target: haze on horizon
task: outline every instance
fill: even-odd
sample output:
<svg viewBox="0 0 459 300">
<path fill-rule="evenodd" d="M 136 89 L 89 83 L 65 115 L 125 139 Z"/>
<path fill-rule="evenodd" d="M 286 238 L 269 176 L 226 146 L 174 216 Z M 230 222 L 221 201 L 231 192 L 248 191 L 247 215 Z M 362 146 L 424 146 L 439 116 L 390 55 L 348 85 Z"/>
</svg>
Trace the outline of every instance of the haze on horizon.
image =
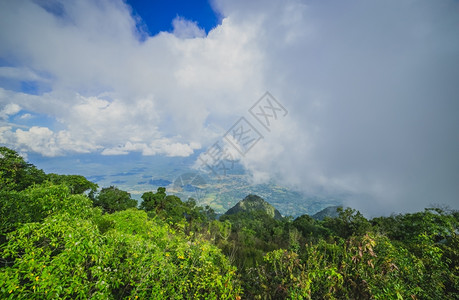
<svg viewBox="0 0 459 300">
<path fill-rule="evenodd" d="M 249 108 L 268 90 L 289 112 L 269 132 L 258 126 L 263 138 L 240 160 L 254 183 L 274 181 L 309 194 L 328 195 L 349 194 L 346 204 L 371 215 L 419 210 L 437 204 L 459 209 L 459 2 L 455 0 L 320 1 L 316 0 L 259 1 L 215 0 L 210 5 L 218 22 L 214 28 L 202 28 L 199 21 L 179 15 L 170 20 L 171 30 L 158 32 L 142 19 L 142 13 L 121 0 L 79 1 L 14 1 L 0 0 L 0 143 L 24 154 L 52 157 L 92 154 L 108 156 L 124 156 L 137 153 L 147 156 L 187 157 L 206 150 L 242 116 L 250 120 Z"/>
</svg>

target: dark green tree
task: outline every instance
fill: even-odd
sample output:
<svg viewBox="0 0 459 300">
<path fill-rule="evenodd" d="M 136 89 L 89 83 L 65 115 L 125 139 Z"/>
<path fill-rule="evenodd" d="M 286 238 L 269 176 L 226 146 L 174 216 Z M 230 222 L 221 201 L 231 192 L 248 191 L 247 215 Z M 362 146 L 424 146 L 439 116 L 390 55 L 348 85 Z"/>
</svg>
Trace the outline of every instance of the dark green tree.
<svg viewBox="0 0 459 300">
<path fill-rule="evenodd" d="M 186 217 L 188 212 L 190 215 L 190 210 L 188 206 L 180 200 L 180 198 L 174 195 L 167 195 L 165 187 L 159 187 L 156 193 L 150 192 L 144 193 L 141 197 L 143 201 L 140 203 L 140 208 L 148 212 L 153 213 L 163 219 L 169 221 L 173 223 L 178 223 Z"/>
<path fill-rule="evenodd" d="M 52 173 L 46 175 L 48 180 L 55 184 L 62 184 L 68 187 L 71 194 L 81 194 L 87 191 L 91 191 L 95 192 L 98 188 L 98 185 L 88 180 L 84 176 L 78 175 L 60 175 Z"/>
<path fill-rule="evenodd" d="M 151 191 L 147 192 L 144 193 L 141 197 L 142 201 L 140 204 L 140 209 L 142 209 L 148 212 L 160 213 L 165 207 L 166 189 L 163 187 L 158 187 L 157 192 L 155 193 Z"/>
<path fill-rule="evenodd" d="M 195 199 L 189 198 L 186 202 L 182 202 L 180 198 L 174 195 L 167 195 L 165 187 L 159 187 L 156 193 L 151 191 L 144 193 L 141 197 L 143 201 L 142 201 L 139 208 L 146 211 L 150 216 L 155 215 L 162 219 L 175 224 L 181 223 L 185 226 L 184 230 L 186 234 L 190 234 L 191 232 L 206 231 L 207 226 L 210 221 L 215 219 L 215 212 L 208 205 L 204 208 L 197 206 Z"/>
<path fill-rule="evenodd" d="M 34 184 L 40 184 L 46 179 L 46 175 L 41 169 L 37 169 L 34 165 L 27 163 L 17 152 L 6 147 L 0 147 L 0 190 L 13 190 L 20 191 Z"/>
<path fill-rule="evenodd" d="M 315 242 L 322 238 L 328 237 L 331 233 L 330 230 L 322 226 L 321 222 L 314 219 L 308 215 L 303 215 L 293 220 L 293 225 L 296 229 L 300 231 L 302 235 L 306 240 L 308 242 Z"/>
<path fill-rule="evenodd" d="M 121 211 L 126 209 L 136 207 L 137 205 L 137 201 L 131 198 L 130 194 L 128 192 L 121 190 L 114 186 L 107 187 L 109 188 L 103 188 L 95 197 L 92 192 L 91 194 L 93 198 L 94 206 L 101 207 L 104 211 L 108 213 L 112 213 L 117 211 Z"/>
<path fill-rule="evenodd" d="M 339 216 L 336 218 L 332 218 L 326 217 L 323 222 L 323 226 L 329 229 L 336 235 L 342 238 L 346 239 L 354 235 L 358 236 L 363 235 L 371 228 L 371 224 L 360 212 L 350 208 L 343 209 L 342 207 L 338 208 Z"/>
</svg>

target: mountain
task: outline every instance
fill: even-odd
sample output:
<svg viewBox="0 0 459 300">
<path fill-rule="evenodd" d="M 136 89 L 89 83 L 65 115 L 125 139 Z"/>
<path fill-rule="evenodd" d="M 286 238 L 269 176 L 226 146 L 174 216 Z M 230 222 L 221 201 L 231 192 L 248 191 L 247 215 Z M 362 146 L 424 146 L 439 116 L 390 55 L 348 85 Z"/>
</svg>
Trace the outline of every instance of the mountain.
<svg viewBox="0 0 459 300">
<path fill-rule="evenodd" d="M 339 216 L 337 209 L 343 206 L 329 206 L 313 215 L 312 218 L 313 218 L 317 220 L 322 220 L 326 217 L 334 218 Z"/>
<path fill-rule="evenodd" d="M 241 212 L 264 211 L 270 216 L 276 219 L 281 219 L 282 217 L 281 213 L 270 204 L 260 197 L 256 195 L 250 194 L 240 201 L 226 212 L 225 215 L 229 215 L 234 214 Z"/>
</svg>

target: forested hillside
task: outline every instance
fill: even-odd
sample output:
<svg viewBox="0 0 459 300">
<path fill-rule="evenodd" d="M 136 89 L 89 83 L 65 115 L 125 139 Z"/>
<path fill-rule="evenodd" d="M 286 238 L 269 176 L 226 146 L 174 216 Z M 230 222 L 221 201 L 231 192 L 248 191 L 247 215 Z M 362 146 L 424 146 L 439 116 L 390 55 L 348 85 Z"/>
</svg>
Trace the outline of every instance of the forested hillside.
<svg viewBox="0 0 459 300">
<path fill-rule="evenodd" d="M 173 195 L 167 195 L 165 187 L 144 193 L 140 205 L 126 192 L 113 186 L 101 188 L 79 175 L 47 174 L 25 161 L 14 151 L 0 146 L 0 298 L 5 299 L 293 299 L 459 299 L 458 212 L 442 208 L 429 208 L 421 212 L 368 219 L 352 208 L 338 209 L 339 217 L 317 220 L 305 214 L 297 218 L 277 216 L 272 208 L 254 196 L 261 205 L 238 205 L 246 209 L 235 210 L 217 219 L 211 207 L 199 207 L 193 199 L 184 201 Z"/>
</svg>

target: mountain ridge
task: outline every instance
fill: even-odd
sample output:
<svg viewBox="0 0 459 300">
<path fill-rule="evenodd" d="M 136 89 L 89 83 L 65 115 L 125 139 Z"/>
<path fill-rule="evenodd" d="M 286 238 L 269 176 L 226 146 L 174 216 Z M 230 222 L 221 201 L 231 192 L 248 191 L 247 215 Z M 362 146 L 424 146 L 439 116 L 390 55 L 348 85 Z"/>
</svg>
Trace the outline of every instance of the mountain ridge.
<svg viewBox="0 0 459 300">
<path fill-rule="evenodd" d="M 250 194 L 240 201 L 226 212 L 225 211 L 225 215 L 229 215 L 236 214 L 240 212 L 265 211 L 269 216 L 275 219 L 281 219 L 282 217 L 281 213 L 273 206 L 262 198 L 257 195 Z"/>
<path fill-rule="evenodd" d="M 325 219 L 325 217 L 335 218 L 339 216 L 338 209 L 338 208 L 343 207 L 338 205 L 339 206 L 329 206 L 325 208 L 311 216 L 313 219 L 321 221 Z"/>
</svg>

